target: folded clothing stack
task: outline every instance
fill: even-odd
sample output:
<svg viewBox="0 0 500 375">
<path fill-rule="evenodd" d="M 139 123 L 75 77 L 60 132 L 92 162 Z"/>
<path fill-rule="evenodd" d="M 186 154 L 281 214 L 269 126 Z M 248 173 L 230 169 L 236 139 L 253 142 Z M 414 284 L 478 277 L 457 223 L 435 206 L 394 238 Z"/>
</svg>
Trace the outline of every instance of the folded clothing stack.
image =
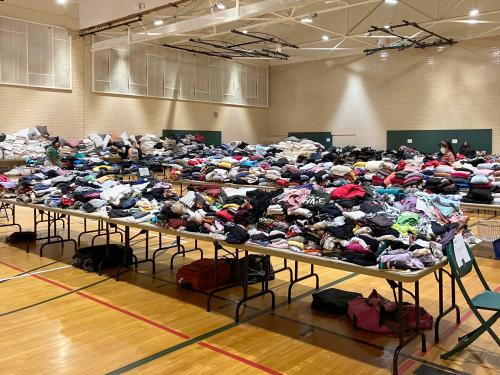
<svg viewBox="0 0 500 375">
<path fill-rule="evenodd" d="M 462 170 L 458 169 L 451 173 L 451 177 L 454 183 L 457 187 L 458 189 L 463 190 L 467 190 L 469 189 L 469 185 L 471 173 L 466 169 Z"/>
<path fill-rule="evenodd" d="M 45 155 L 45 148 L 48 144 L 48 142 L 42 135 L 38 129 L 34 128 L 23 129 L 13 134 L 6 134 L 4 138 L 0 143 L 0 158 L 7 159 L 25 159 L 29 157 L 33 158 L 44 157 Z"/>
</svg>

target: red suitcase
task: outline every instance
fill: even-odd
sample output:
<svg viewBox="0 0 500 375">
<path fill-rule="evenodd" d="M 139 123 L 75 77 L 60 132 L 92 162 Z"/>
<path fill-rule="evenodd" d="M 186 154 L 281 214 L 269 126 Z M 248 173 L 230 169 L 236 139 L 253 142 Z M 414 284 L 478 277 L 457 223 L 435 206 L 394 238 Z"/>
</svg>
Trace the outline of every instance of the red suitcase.
<svg viewBox="0 0 500 375">
<path fill-rule="evenodd" d="M 215 259 L 201 259 L 180 267 L 176 275 L 177 283 L 183 286 L 190 287 L 196 290 L 204 291 L 208 291 L 215 288 Z M 227 260 L 219 259 L 217 263 L 217 274 L 218 272 L 217 283 L 219 287 L 230 282 L 231 278 L 231 266 Z"/>
</svg>

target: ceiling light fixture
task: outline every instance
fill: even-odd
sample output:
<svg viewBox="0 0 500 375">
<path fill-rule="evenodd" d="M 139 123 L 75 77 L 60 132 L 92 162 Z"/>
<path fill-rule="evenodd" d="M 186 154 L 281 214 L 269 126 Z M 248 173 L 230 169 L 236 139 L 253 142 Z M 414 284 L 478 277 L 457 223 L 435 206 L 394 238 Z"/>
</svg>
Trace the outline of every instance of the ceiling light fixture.
<svg viewBox="0 0 500 375">
<path fill-rule="evenodd" d="M 57 4 L 61 5 L 65 5 L 67 1 L 68 0 L 56 0 Z"/>
<path fill-rule="evenodd" d="M 155 26 L 160 26 L 164 24 L 164 21 L 161 19 L 155 19 L 153 23 L 154 23 Z"/>
<path fill-rule="evenodd" d="M 223 4 L 225 3 L 219 2 L 218 1 L 215 5 L 216 8 L 220 10 L 225 10 L 226 8 L 227 7 Z"/>
<path fill-rule="evenodd" d="M 469 11 L 469 16 L 474 17 L 478 16 L 480 13 L 479 9 L 475 8 L 474 8 Z"/>
<path fill-rule="evenodd" d="M 398 3 L 398 0 L 385 0 L 385 3 L 390 5 L 394 5 Z"/>
<path fill-rule="evenodd" d="M 329 40 L 329 36 L 327 35 L 323 35 L 322 38 L 323 41 L 328 41 Z"/>
<path fill-rule="evenodd" d="M 384 28 L 386 29 L 390 29 L 391 27 L 391 25 L 387 24 L 389 25 L 385 25 Z"/>
<path fill-rule="evenodd" d="M 248 32 L 248 30 L 243 30 L 242 32 L 243 34 L 247 34 Z"/>
</svg>

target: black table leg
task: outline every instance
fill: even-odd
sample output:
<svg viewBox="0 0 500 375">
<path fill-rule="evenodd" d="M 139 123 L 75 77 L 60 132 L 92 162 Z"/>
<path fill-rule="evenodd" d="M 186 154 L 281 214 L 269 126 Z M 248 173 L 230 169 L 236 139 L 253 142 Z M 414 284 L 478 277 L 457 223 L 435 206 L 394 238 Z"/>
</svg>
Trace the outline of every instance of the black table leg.
<svg viewBox="0 0 500 375">
<path fill-rule="evenodd" d="M 435 335 L 434 342 L 439 344 L 440 338 L 439 333 L 439 329 L 440 323 L 443 317 L 456 310 L 456 324 L 459 325 L 461 320 L 460 315 L 460 310 L 456 302 L 456 285 L 454 275 L 443 268 L 439 268 L 438 277 L 436 278 L 438 282 L 439 300 L 439 314 L 436 319 L 435 326 Z M 450 277 L 451 299 L 451 306 L 444 311 L 444 304 L 443 287 L 444 283 L 443 278 L 443 273 L 445 273 Z"/>
<path fill-rule="evenodd" d="M 295 274 L 294 278 L 291 282 L 288 288 L 288 296 L 287 300 L 289 304 L 292 302 L 292 289 L 295 284 L 299 282 L 307 279 L 313 277 L 315 277 L 316 281 L 316 285 L 315 289 L 319 289 L 319 276 L 318 274 L 314 272 L 314 266 L 312 263 L 310 266 L 310 273 L 301 277 L 298 276 L 299 272 L 298 267 L 299 261 L 294 261 Z"/>
</svg>

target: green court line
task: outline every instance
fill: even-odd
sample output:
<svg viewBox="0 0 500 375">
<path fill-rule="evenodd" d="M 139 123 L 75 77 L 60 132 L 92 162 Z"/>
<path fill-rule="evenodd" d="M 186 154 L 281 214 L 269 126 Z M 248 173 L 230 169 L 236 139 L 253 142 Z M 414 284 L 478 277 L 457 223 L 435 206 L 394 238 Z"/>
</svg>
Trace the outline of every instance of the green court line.
<svg viewBox="0 0 500 375">
<path fill-rule="evenodd" d="M 55 261 L 29 270 L 28 270 L 12 276 L 11 275 L 9 279 L 7 279 L 0 281 L 0 285 L 2 283 L 4 283 L 10 280 L 26 274 L 31 273 L 35 271 L 39 270 L 48 266 L 53 265 L 60 262 L 61 261 Z"/>
<path fill-rule="evenodd" d="M 318 326 L 289 317 L 277 314 L 273 314 L 278 318 L 289 321 L 306 326 L 308 329 L 320 331 L 334 335 L 341 338 L 345 339 L 371 347 L 383 351 L 388 351 L 394 354 L 395 350 L 391 348 L 385 347 L 360 339 L 331 330 L 330 329 Z M 400 356 L 429 366 L 437 369 L 449 371 L 454 374 L 466 374 L 466 373 L 458 371 L 452 368 L 443 365 L 428 361 L 418 357 L 400 352 Z"/>
<path fill-rule="evenodd" d="M 246 318 L 244 318 L 239 322 L 234 322 L 223 326 L 198 336 L 187 340 L 183 342 L 160 351 L 136 361 L 108 373 L 106 375 L 115 375 L 122 374 L 160 358 L 164 356 L 189 346 L 200 342 L 206 339 L 227 331 L 232 328 L 250 321 L 273 311 L 271 308 L 267 308 L 256 313 Z M 352 273 L 335 280 L 323 286 L 318 290 L 323 290 L 350 279 L 358 275 L 356 273 Z M 311 290 L 293 298 L 292 297 L 292 302 L 302 299 L 311 295 L 318 291 L 315 289 Z M 275 311 L 289 304 L 285 301 L 275 306 Z"/>
<path fill-rule="evenodd" d="M 111 276 L 104 279 L 82 287 L 70 291 L 39 302 L 35 303 L 25 306 L 0 314 L 0 317 L 2 317 L 26 310 L 47 303 L 67 296 L 89 288 L 97 285 L 114 278 Z"/>
<path fill-rule="evenodd" d="M 0 285 L 1 284 L 5 283 L 10 280 L 14 280 L 17 277 L 25 275 L 32 272 L 37 271 L 48 266 L 51 266 L 57 263 L 62 263 L 60 264 L 69 265 L 63 262 L 65 260 L 71 259 L 71 257 L 68 258 L 63 258 L 43 265 L 17 274 L 18 275 L 11 276 L 10 275 L 11 279 L 5 280 L 0 281 Z"/>
</svg>

